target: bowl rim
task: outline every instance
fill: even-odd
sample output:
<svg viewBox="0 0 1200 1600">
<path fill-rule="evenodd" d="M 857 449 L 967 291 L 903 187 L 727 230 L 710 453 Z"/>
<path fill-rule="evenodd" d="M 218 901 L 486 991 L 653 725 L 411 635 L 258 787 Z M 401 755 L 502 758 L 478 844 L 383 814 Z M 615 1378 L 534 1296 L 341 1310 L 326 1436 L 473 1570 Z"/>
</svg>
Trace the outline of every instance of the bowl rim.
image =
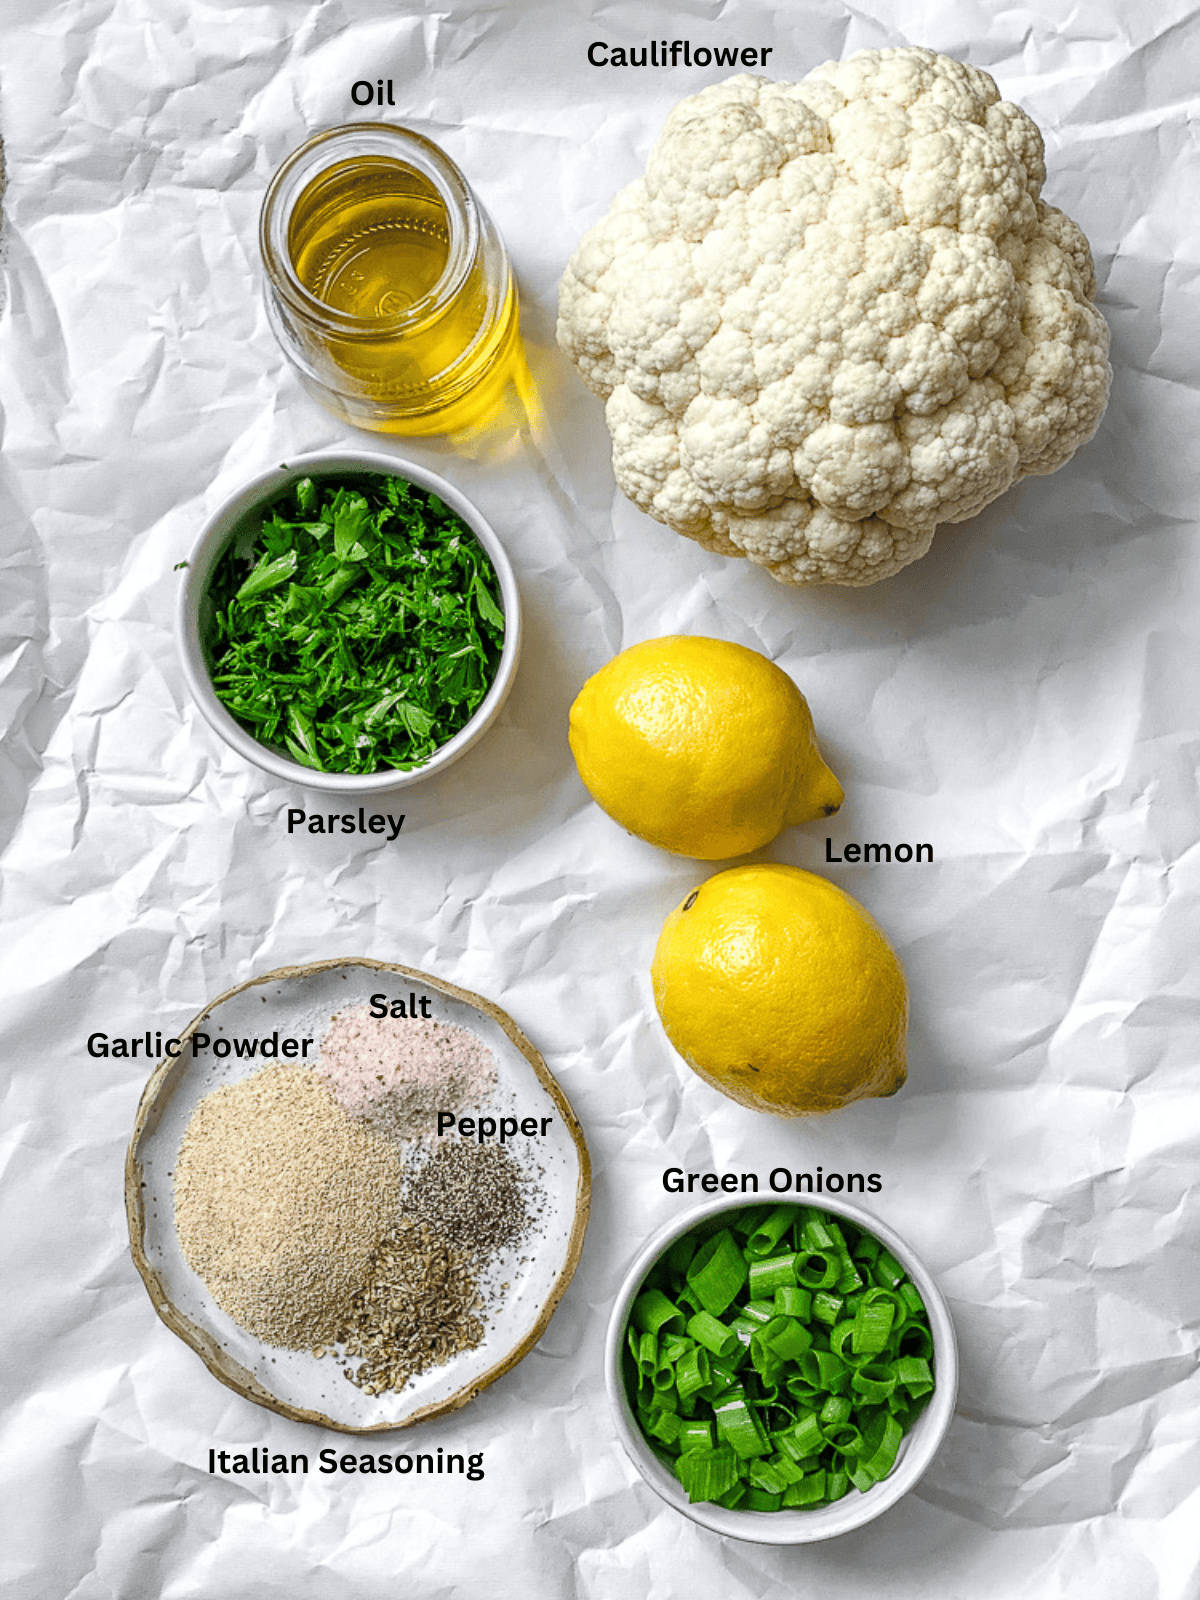
<svg viewBox="0 0 1200 1600">
<path fill-rule="evenodd" d="M 657 1230 L 639 1251 L 625 1275 L 610 1314 L 605 1347 L 605 1378 L 609 1402 L 623 1449 L 644 1480 L 667 1504 L 710 1531 L 749 1542 L 782 1546 L 819 1542 L 865 1526 L 894 1505 L 917 1484 L 939 1450 L 954 1412 L 958 1385 L 957 1339 L 946 1301 L 931 1273 L 904 1238 L 875 1215 L 837 1196 L 773 1196 L 779 1204 L 806 1205 L 845 1217 L 881 1241 L 905 1267 L 925 1302 L 934 1341 L 936 1382 L 930 1402 L 904 1440 L 894 1471 L 869 1491 L 816 1510 L 793 1509 L 768 1512 L 732 1510 L 707 1502 L 689 1503 L 681 1484 L 659 1463 L 643 1439 L 626 1395 L 622 1370 L 623 1335 L 632 1303 L 649 1269 L 675 1240 L 708 1217 L 764 1203 L 762 1198 L 738 1194 L 699 1202 Z"/>
<path fill-rule="evenodd" d="M 489 521 L 467 496 L 437 472 L 409 458 L 349 446 L 302 453 L 260 473 L 224 499 L 206 520 L 190 551 L 176 603 L 176 638 L 183 674 L 192 699 L 211 728 L 243 758 L 278 779 L 310 789 L 339 794 L 368 794 L 403 789 L 445 769 L 467 752 L 495 721 L 512 687 L 520 654 L 523 628 L 519 591 L 511 561 Z M 363 775 L 316 771 L 268 748 L 242 727 L 217 698 L 207 672 L 199 625 L 201 603 L 211 575 L 242 520 L 260 503 L 273 498 L 302 477 L 333 474 L 339 470 L 399 477 L 436 494 L 460 516 L 488 554 L 499 581 L 506 626 L 501 656 L 489 691 L 469 722 L 420 766 L 406 771 L 394 769 Z"/>
</svg>

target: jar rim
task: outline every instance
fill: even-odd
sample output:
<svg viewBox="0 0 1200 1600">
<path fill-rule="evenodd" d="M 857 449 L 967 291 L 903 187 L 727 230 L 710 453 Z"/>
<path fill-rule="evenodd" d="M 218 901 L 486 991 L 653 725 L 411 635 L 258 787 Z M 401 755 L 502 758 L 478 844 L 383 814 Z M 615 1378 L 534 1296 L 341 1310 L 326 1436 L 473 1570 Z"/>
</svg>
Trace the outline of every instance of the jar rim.
<svg viewBox="0 0 1200 1600">
<path fill-rule="evenodd" d="M 479 209 L 469 185 L 456 164 L 431 140 L 409 128 L 380 121 L 342 124 L 316 132 L 286 158 L 270 181 L 260 214 L 259 239 L 261 258 L 269 281 L 297 313 L 348 338 L 400 335 L 427 321 L 453 299 L 466 280 L 481 243 Z M 366 318 L 342 311 L 313 294 L 297 276 L 286 237 L 296 202 L 323 172 L 357 156 L 407 165 L 434 186 L 444 207 L 449 230 L 448 256 L 440 276 L 426 293 L 394 315 Z"/>
</svg>

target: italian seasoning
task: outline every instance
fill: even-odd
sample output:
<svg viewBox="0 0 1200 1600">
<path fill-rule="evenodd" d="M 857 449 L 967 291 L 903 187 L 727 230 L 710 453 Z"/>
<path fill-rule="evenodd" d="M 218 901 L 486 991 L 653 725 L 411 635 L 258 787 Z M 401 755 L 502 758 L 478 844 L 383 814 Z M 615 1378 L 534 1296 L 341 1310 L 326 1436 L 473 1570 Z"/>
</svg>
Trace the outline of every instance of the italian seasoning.
<svg viewBox="0 0 1200 1600">
<path fill-rule="evenodd" d="M 449 1362 L 455 1355 L 478 1347 L 484 1338 L 483 1297 L 470 1270 L 468 1253 L 450 1246 L 422 1223 L 406 1217 L 386 1236 L 372 1258 L 366 1283 L 352 1299 L 346 1325 L 339 1334 L 346 1377 L 369 1395 L 402 1389 L 413 1376 Z M 362 1358 L 357 1368 L 348 1364 L 353 1358 Z"/>
</svg>

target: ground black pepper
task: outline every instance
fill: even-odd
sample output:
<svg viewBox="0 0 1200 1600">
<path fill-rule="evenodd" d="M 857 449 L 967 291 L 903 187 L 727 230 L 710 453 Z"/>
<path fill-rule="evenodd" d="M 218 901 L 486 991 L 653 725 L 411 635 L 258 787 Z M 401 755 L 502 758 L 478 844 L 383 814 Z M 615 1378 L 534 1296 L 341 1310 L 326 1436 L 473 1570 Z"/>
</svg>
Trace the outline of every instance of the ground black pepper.
<svg viewBox="0 0 1200 1600">
<path fill-rule="evenodd" d="M 431 1230 L 451 1243 L 487 1255 L 519 1242 L 530 1230 L 541 1194 L 511 1154 L 502 1146 L 454 1140 L 441 1143 L 433 1155 L 409 1176 L 402 1192 L 401 1211 L 427 1224 Z"/>
</svg>

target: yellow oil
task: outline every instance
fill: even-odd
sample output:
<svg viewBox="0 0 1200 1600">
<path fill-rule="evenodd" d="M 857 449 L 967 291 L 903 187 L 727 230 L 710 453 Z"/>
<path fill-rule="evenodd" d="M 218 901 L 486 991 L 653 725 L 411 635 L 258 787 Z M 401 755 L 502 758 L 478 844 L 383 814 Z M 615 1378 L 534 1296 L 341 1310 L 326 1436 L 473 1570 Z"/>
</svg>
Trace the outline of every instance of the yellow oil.
<svg viewBox="0 0 1200 1600">
<path fill-rule="evenodd" d="M 299 195 L 288 224 L 288 250 L 296 277 L 315 298 L 358 325 L 332 324 L 324 341 L 328 356 L 349 382 L 336 385 L 347 418 L 356 424 L 399 433 L 457 432 L 489 425 L 508 410 L 521 387 L 524 360 L 519 337 L 516 296 L 510 279 L 506 296 L 490 298 L 482 250 L 453 294 L 441 286 L 451 253 L 451 221 L 440 193 L 423 175 L 399 161 L 370 156 L 340 162 L 313 180 Z"/>
</svg>

